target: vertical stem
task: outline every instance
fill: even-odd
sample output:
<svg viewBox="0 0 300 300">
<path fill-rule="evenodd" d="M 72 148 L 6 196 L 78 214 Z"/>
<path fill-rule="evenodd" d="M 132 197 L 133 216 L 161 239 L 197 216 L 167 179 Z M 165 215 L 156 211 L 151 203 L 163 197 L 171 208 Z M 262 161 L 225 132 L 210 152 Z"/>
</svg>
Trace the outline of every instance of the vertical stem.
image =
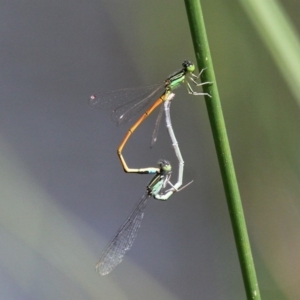
<svg viewBox="0 0 300 300">
<path fill-rule="evenodd" d="M 195 51 L 197 62 L 199 69 L 207 68 L 202 77 L 202 81 L 210 81 L 214 83 L 209 86 L 204 84 L 203 88 L 204 92 L 209 93 L 213 98 L 205 97 L 209 117 L 215 144 L 228 206 L 236 244 L 240 264 L 244 282 L 247 298 L 253 300 L 257 300 L 261 299 L 253 260 L 241 201 L 236 177 L 223 115 L 215 76 L 207 38 L 205 28 L 204 21 L 200 4 L 200 0 L 185 0 L 185 4 Z"/>
</svg>

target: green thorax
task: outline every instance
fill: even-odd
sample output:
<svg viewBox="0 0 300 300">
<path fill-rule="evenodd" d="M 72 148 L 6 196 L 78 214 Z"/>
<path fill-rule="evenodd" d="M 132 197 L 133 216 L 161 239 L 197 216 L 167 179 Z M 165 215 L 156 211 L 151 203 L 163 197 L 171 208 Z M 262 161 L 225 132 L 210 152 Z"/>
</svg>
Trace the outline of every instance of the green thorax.
<svg viewBox="0 0 300 300">
<path fill-rule="evenodd" d="M 149 183 L 147 187 L 147 191 L 149 195 L 151 195 L 155 197 L 161 190 L 165 184 L 165 181 L 168 180 L 172 171 L 172 169 L 171 165 L 168 161 L 164 160 L 160 160 L 158 163 L 160 168 L 159 174 L 158 172 Z"/>
<path fill-rule="evenodd" d="M 181 85 L 184 81 L 186 76 L 186 72 L 183 70 L 179 70 L 179 71 L 173 74 L 165 80 L 165 84 L 166 88 L 168 91 L 172 91 Z"/>
<path fill-rule="evenodd" d="M 165 175 L 161 174 L 156 174 L 155 176 L 150 182 L 147 187 L 147 190 L 148 194 L 154 196 L 158 194 L 162 188 L 163 187 Z"/>
<path fill-rule="evenodd" d="M 188 61 L 184 61 L 182 65 L 183 67 L 183 68 L 172 74 L 165 80 L 165 84 L 166 90 L 171 91 L 175 89 L 183 83 L 186 77 L 187 73 L 193 73 L 194 69 L 195 71 L 195 66 L 192 62 Z"/>
</svg>

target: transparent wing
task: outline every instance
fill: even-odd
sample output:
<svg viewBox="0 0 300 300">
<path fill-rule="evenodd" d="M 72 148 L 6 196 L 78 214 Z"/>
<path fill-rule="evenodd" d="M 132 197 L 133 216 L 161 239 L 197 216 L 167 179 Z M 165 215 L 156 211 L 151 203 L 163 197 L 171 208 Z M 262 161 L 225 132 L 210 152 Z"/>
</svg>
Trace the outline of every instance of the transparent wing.
<svg viewBox="0 0 300 300">
<path fill-rule="evenodd" d="M 112 271 L 122 260 L 127 251 L 131 248 L 134 241 L 136 237 L 142 221 L 144 215 L 144 211 L 146 206 L 149 195 L 146 193 L 142 198 L 135 206 L 132 212 L 123 225 L 120 227 L 115 236 L 112 240 L 107 246 L 101 255 L 100 259 L 96 265 L 96 270 L 102 275 L 106 275 Z"/>
<path fill-rule="evenodd" d="M 161 105 L 159 113 L 156 120 L 155 125 L 152 136 L 151 145 L 150 143 L 150 148 L 152 148 L 156 142 L 157 140 L 159 129 L 162 117 L 163 114 L 165 109 L 164 108 L 165 104 L 163 105 Z M 169 104 L 172 99 L 173 99 L 175 95 L 174 93 L 170 93 L 169 95 L 168 93 L 167 100 Z M 167 118 L 167 115 L 166 113 L 166 117 Z M 166 119 L 166 121 L 168 120 Z M 169 105 L 170 107 L 170 104 Z"/>
<path fill-rule="evenodd" d="M 157 140 L 158 134 L 159 129 L 162 117 L 164 111 L 164 107 L 162 104 L 159 111 L 159 113 L 156 120 L 155 125 L 152 136 L 150 147 L 151 148 L 153 147 Z"/>
<path fill-rule="evenodd" d="M 120 125 L 126 122 L 148 105 L 153 99 L 159 95 L 159 93 L 163 93 L 165 86 L 164 84 L 157 84 L 155 85 L 147 86 L 135 88 L 127 88 L 113 91 L 96 95 L 92 95 L 89 100 L 89 106 L 93 108 L 103 109 L 112 109 L 111 119 L 119 125 Z"/>
<path fill-rule="evenodd" d="M 134 101 L 131 101 L 120 106 L 113 110 L 111 117 L 112 121 L 117 123 L 118 126 L 121 125 L 130 120 L 136 115 L 143 110 L 154 100 L 155 100 L 160 96 L 161 96 L 164 91 L 164 85 L 160 85 L 153 90 L 149 92 L 144 94 L 139 98 L 134 99 Z"/>
</svg>

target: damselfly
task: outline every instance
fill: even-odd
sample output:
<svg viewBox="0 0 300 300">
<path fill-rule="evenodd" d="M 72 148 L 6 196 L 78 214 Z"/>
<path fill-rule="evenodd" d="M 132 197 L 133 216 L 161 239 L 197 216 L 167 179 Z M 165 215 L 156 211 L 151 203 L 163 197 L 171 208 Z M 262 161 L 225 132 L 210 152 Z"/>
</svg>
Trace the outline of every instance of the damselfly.
<svg viewBox="0 0 300 300">
<path fill-rule="evenodd" d="M 170 115 L 170 96 L 168 101 L 167 99 L 164 104 L 164 108 L 166 117 L 166 123 L 169 134 L 179 163 L 178 178 L 177 182 L 173 185 L 170 181 L 172 169 L 170 163 L 165 160 L 159 160 L 159 168 L 152 168 L 153 170 L 157 169 L 157 173 L 147 186 L 146 192 L 136 205 L 124 224 L 121 226 L 112 240 L 105 249 L 102 254 L 99 261 L 96 266 L 96 270 L 102 275 L 105 275 L 111 272 L 114 267 L 120 263 L 128 250 L 130 250 L 139 230 L 144 215 L 144 211 L 148 200 L 151 196 L 156 199 L 161 200 L 167 200 L 171 197 L 173 193 L 181 190 L 191 183 L 191 182 L 180 188 L 182 184 L 184 162 L 172 127 Z M 167 185 L 171 185 L 171 189 L 165 190 Z"/>
</svg>

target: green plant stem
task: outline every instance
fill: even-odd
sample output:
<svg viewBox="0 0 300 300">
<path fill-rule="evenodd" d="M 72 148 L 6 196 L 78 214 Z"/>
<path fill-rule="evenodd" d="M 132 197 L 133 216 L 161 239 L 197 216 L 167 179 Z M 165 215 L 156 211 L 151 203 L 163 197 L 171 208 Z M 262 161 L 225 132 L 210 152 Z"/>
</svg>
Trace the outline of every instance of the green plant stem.
<svg viewBox="0 0 300 300">
<path fill-rule="evenodd" d="M 242 273 L 247 297 L 247 299 L 257 300 L 261 299 L 253 260 L 241 201 L 232 158 L 224 120 L 211 58 L 205 28 L 202 12 L 199 0 L 185 0 L 185 4 L 186 8 L 197 61 L 199 69 L 208 68 L 203 74 L 203 80 L 213 82 L 211 86 L 205 85 L 203 87 L 204 92 L 209 93 L 213 98 L 205 97 L 209 117 L 212 130 L 223 182 L 232 225 Z"/>
</svg>

